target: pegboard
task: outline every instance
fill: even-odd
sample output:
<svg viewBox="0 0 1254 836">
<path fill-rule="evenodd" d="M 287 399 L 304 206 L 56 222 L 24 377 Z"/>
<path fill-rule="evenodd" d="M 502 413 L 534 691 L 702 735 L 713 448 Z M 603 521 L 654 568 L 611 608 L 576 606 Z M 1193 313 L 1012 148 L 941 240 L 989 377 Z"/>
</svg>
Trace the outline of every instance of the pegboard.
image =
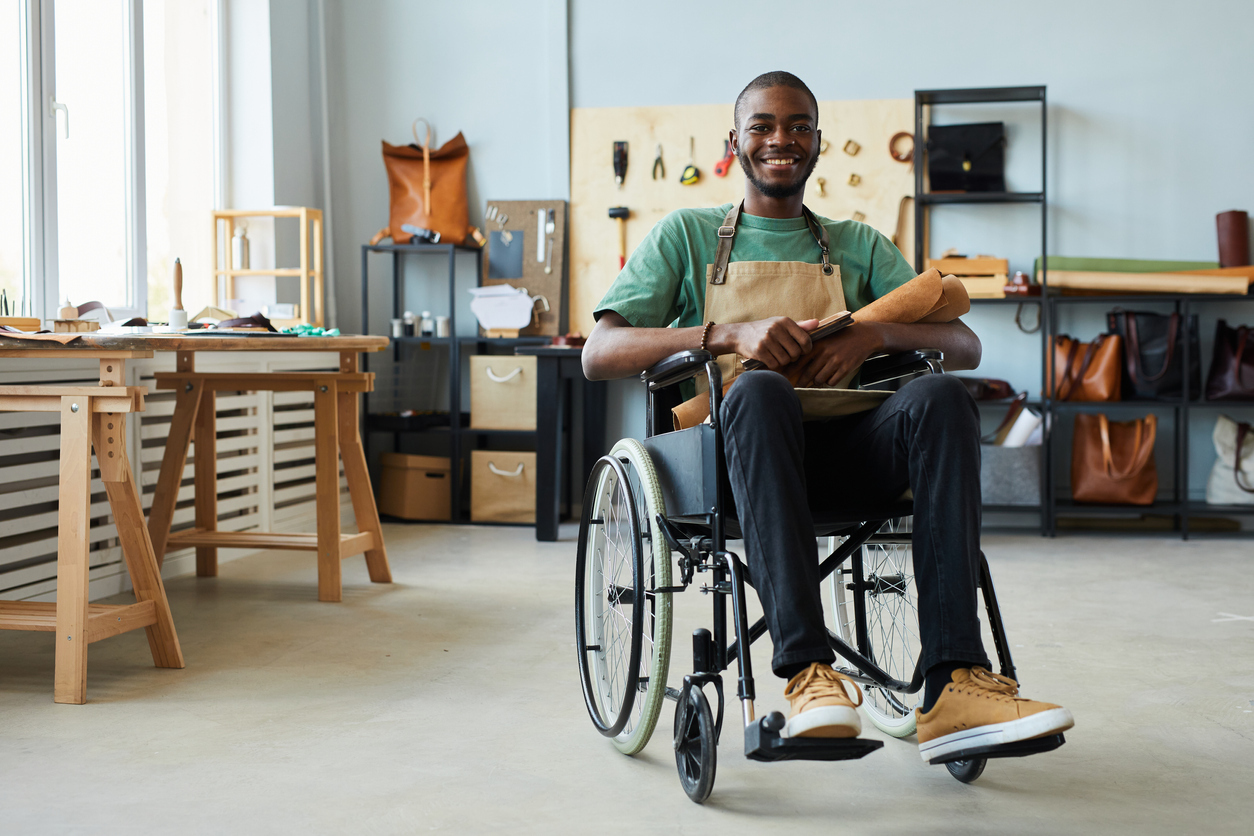
<svg viewBox="0 0 1254 836">
<path fill-rule="evenodd" d="M 484 233 L 488 240 L 484 250 L 481 285 L 507 284 L 524 288 L 533 296 L 542 294 L 550 304 L 548 312 L 537 307 L 534 323 L 520 332 L 522 336 L 557 336 L 566 332 L 565 289 L 567 202 L 559 200 L 530 200 L 502 201 L 488 200 L 489 213 L 495 207 L 494 217 L 486 218 Z M 551 212 L 553 219 L 553 232 L 546 232 L 543 223 Z M 501 258 L 508 250 L 514 250 L 514 258 Z M 501 233 L 508 233 L 508 237 L 502 240 Z"/>
<path fill-rule="evenodd" d="M 723 178 L 713 175 L 714 164 L 723 158 L 724 142 L 732 125 L 732 104 L 714 105 L 618 108 L 575 108 L 571 113 L 570 330 L 588 334 L 593 325 L 592 311 L 618 273 L 618 223 L 608 216 L 609 207 L 626 206 L 631 212 L 627 225 L 628 255 L 666 213 L 685 207 L 711 207 L 743 199 L 744 175 L 736 160 Z M 819 128 L 828 144 L 806 186 L 806 205 L 819 215 L 836 220 L 854 218 L 854 213 L 891 238 L 896 230 L 901 197 L 914 194 L 912 166 L 894 161 L 888 151 L 889 140 L 896 132 L 913 130 L 913 100 L 819 101 Z M 629 143 L 627 175 L 621 188 L 616 187 L 612 164 L 612 143 L 623 140 Z M 689 137 L 695 144 L 694 162 L 702 174 L 699 183 L 685 187 L 678 180 L 689 159 Z M 903 247 L 908 261 L 913 261 L 912 211 L 908 212 Z M 665 177 L 654 181 L 652 171 L 658 143 L 662 145 Z M 850 138 L 861 147 L 855 156 L 842 149 Z M 820 196 L 816 181 L 825 178 L 825 196 Z M 850 174 L 859 176 L 858 185 L 849 185 Z"/>
</svg>

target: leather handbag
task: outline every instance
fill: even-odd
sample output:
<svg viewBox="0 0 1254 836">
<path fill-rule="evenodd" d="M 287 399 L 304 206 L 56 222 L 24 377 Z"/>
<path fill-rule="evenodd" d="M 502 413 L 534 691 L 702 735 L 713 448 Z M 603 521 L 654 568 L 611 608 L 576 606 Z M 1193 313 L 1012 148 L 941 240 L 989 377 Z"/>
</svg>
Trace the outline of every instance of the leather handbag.
<svg viewBox="0 0 1254 836">
<path fill-rule="evenodd" d="M 1149 400 L 1176 400 L 1181 397 L 1183 381 L 1183 342 L 1185 335 L 1181 328 L 1182 317 L 1177 312 L 1167 315 L 1150 312 L 1121 311 L 1117 309 L 1107 314 L 1108 330 L 1123 336 L 1124 354 L 1124 369 L 1123 392 L 1128 399 Z M 1191 399 L 1200 393 L 1201 365 L 1197 315 L 1190 315 L 1188 319 L 1187 336 L 1189 340 L 1189 392 Z"/>
<path fill-rule="evenodd" d="M 1219 415 L 1212 437 L 1217 457 L 1212 469 L 1206 490 L 1206 503 L 1225 505 L 1254 505 L 1254 434 L 1249 423 L 1239 422 L 1225 415 Z"/>
<path fill-rule="evenodd" d="M 1217 323 L 1213 355 L 1206 388 L 1206 399 L 1214 401 L 1239 401 L 1254 400 L 1254 351 L 1246 352 L 1250 328 L 1243 325 L 1233 329 L 1221 318 Z"/>
<path fill-rule="evenodd" d="M 1158 481 L 1154 452 L 1158 417 L 1152 414 L 1143 418 L 1127 422 L 1111 422 L 1105 414 L 1082 414 L 1076 414 L 1073 434 L 1071 484 L 1073 498 L 1078 502 L 1112 504 L 1151 505 L 1157 493 Z"/>
<path fill-rule="evenodd" d="M 993 401 L 1014 398 L 1016 393 L 1012 386 L 1009 382 L 999 379 L 966 377 L 954 375 L 956 379 L 960 380 L 975 401 Z"/>
<path fill-rule="evenodd" d="M 410 243 L 414 236 L 401 229 L 407 225 L 438 232 L 444 242 L 461 244 L 470 234 L 466 177 L 469 149 L 461 132 L 438 149 L 430 150 L 431 132 L 428 126 L 423 144 L 414 143 L 407 146 L 395 146 L 383 141 L 382 150 L 389 183 L 390 207 L 388 234 L 396 244 Z"/>
<path fill-rule="evenodd" d="M 932 125 L 928 127 L 927 146 L 927 168 L 930 191 L 999 192 L 1005 191 L 1004 165 L 1005 125 L 1001 122 L 951 125 Z"/>
<path fill-rule="evenodd" d="M 1119 401 L 1121 396 L 1122 339 L 1116 334 L 1100 334 L 1090 343 L 1083 343 L 1066 335 L 1059 335 L 1052 340 L 1052 350 L 1047 358 L 1046 387 L 1052 382 L 1052 397 L 1066 401 Z"/>
</svg>

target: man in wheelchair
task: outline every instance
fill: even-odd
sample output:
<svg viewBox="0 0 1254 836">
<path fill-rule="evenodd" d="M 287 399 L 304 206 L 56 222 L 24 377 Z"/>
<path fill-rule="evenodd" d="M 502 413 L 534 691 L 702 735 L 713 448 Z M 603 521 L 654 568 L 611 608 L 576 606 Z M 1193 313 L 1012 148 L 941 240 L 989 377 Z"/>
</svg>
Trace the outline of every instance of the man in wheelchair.
<svg viewBox="0 0 1254 836">
<path fill-rule="evenodd" d="M 774 646 L 772 670 L 786 681 L 791 710 L 782 736 L 836 738 L 860 735 L 860 688 L 834 669 L 822 610 L 814 517 L 824 509 L 891 506 L 909 490 L 913 497 L 913 547 L 924 691 L 916 716 L 920 753 L 929 763 L 972 742 L 993 739 L 1008 743 L 1059 733 L 1073 725 L 1068 709 L 1019 697 L 1016 682 L 990 672 L 977 614 L 980 555 L 980 431 L 977 407 L 960 381 L 942 374 L 918 377 L 866 412 L 806 422 L 793 384 L 779 370 L 789 370 L 797 388 L 840 385 L 874 355 L 925 348 L 941 350 L 948 369 L 975 369 L 982 345 L 962 322 L 908 324 L 859 322 L 824 340 L 811 342 L 818 321 L 842 310 L 855 311 L 912 279 L 915 273 L 891 241 L 865 223 L 820 219 L 803 206 L 803 188 L 821 153 L 816 99 L 803 82 L 787 72 L 771 72 L 754 79 L 737 97 L 731 143 L 747 179 L 742 205 L 680 210 L 663 218 L 637 248 L 594 313 L 597 321 L 582 355 L 589 379 L 619 378 L 638 374 L 674 353 L 699 347 L 726 361 L 758 360 L 766 369 L 742 372 L 724 398 L 719 411 L 727 473 L 753 581 Z"/>
</svg>

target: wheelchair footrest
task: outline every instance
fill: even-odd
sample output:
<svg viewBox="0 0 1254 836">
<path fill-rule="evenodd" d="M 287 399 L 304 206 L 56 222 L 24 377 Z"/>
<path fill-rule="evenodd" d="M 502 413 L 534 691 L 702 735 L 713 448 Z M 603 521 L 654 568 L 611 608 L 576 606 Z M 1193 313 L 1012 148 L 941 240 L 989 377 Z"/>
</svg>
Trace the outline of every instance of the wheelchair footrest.
<svg viewBox="0 0 1254 836">
<path fill-rule="evenodd" d="M 776 731 L 764 727 L 763 722 L 766 718 L 761 718 L 745 728 L 745 754 L 748 759 L 766 762 L 789 760 L 810 760 L 835 761 L 861 758 L 882 747 L 884 742 L 878 740 L 857 738 L 784 738 Z"/>
<path fill-rule="evenodd" d="M 1003 744 L 975 747 L 948 754 L 929 761 L 933 765 L 978 758 L 990 759 L 995 758 L 1020 757 L 1051 751 L 1060 747 L 1066 742 L 1062 732 L 1029 740 Z"/>
</svg>

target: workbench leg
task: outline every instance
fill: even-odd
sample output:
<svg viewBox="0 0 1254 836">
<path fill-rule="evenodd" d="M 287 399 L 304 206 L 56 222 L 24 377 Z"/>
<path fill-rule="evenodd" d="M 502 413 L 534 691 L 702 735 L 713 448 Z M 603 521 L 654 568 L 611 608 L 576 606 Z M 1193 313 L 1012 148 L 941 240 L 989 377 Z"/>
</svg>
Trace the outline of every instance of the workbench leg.
<svg viewBox="0 0 1254 836">
<path fill-rule="evenodd" d="M 198 413 L 203 390 L 203 381 L 195 381 L 178 392 L 175 408 L 168 433 L 159 476 L 149 513 L 148 530 L 158 567 L 163 564 L 167 542 L 186 464 L 193 427 Z"/>
<path fill-rule="evenodd" d="M 217 527 L 216 419 L 216 392 L 208 390 L 201 395 L 199 408 L 196 416 L 194 441 L 195 447 L 193 488 L 195 509 L 195 528 L 204 531 L 215 531 Z M 214 577 L 218 574 L 217 547 L 197 546 L 196 551 L 196 574 L 201 577 Z"/>
<path fill-rule="evenodd" d="M 316 498 L 318 575 L 319 601 L 337 602 L 342 600 L 341 562 L 341 535 L 339 493 L 339 458 L 337 384 L 333 378 L 317 384 L 314 394 Z"/>
<path fill-rule="evenodd" d="M 374 498 L 359 428 L 359 394 L 350 392 L 338 394 L 338 429 L 340 450 L 357 526 L 359 532 L 370 532 L 374 539 L 374 547 L 364 553 L 371 582 L 390 583 L 392 579 L 376 505 Z"/>
<path fill-rule="evenodd" d="M 90 432 L 91 398 L 62 396 L 59 477 L 57 582 L 54 702 L 80 705 L 86 702 L 86 677 L 88 638 L 90 464 L 91 460 Z"/>
<path fill-rule="evenodd" d="M 155 666 L 165 668 L 184 668 L 184 661 L 149 534 L 144 524 L 142 507 L 126 451 L 126 415 L 122 413 L 100 413 L 93 416 L 92 424 L 94 448 L 136 600 L 155 602 L 156 623 L 145 628 Z"/>
<path fill-rule="evenodd" d="M 557 541 L 560 516 L 560 500 L 559 481 L 562 403 L 563 386 L 559 374 L 559 363 L 556 358 L 538 357 L 537 369 L 536 442 L 536 541 Z"/>
</svg>

